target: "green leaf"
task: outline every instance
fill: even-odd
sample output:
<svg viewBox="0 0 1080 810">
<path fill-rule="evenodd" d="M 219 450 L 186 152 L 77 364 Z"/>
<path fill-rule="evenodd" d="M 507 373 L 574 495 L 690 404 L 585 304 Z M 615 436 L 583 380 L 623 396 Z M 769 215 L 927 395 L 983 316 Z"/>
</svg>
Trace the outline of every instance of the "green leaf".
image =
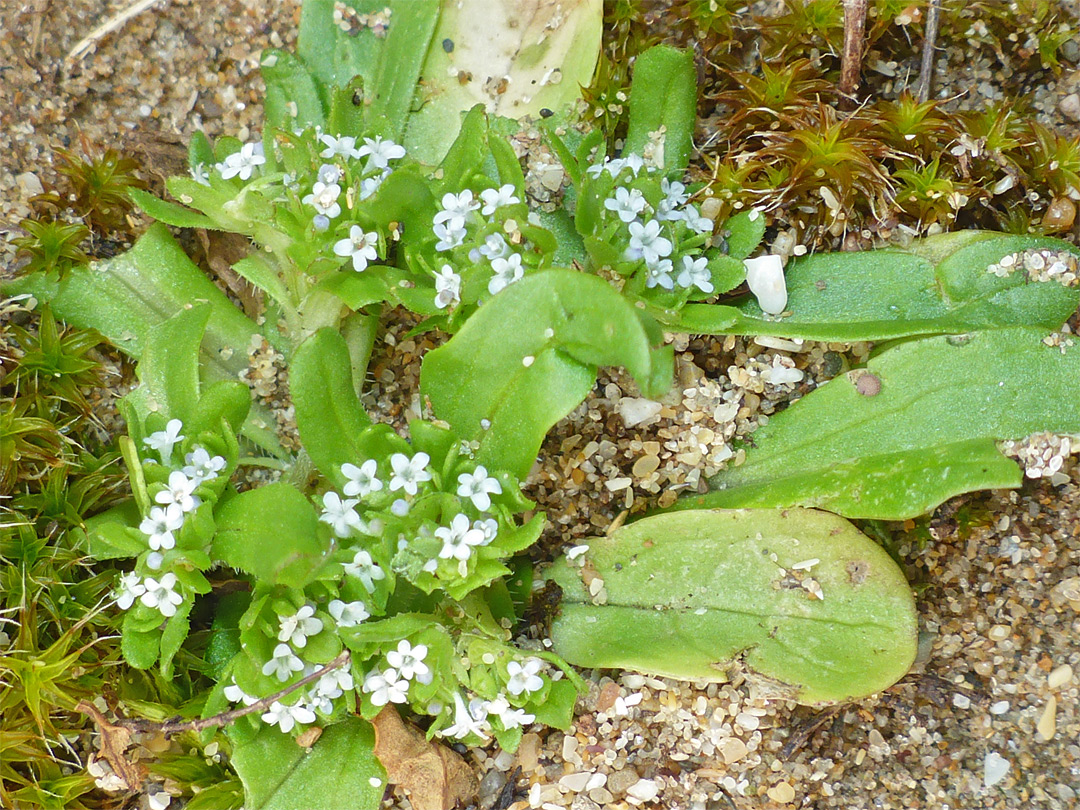
<svg viewBox="0 0 1080 810">
<path fill-rule="evenodd" d="M 177 418 L 187 424 L 195 414 L 199 398 L 199 373 L 200 347 L 210 314 L 210 306 L 198 305 L 178 313 L 149 331 L 143 355 L 136 369 L 139 379 L 148 392 L 151 403 L 167 418 Z"/>
<path fill-rule="evenodd" d="M 524 479 L 548 430 L 582 401 L 594 384 L 597 365 L 623 365 L 649 394 L 661 393 L 671 380 L 671 350 L 656 349 L 638 310 L 600 278 L 572 271 L 554 270 L 528 276 L 486 302 L 448 343 L 428 353 L 421 370 L 421 391 L 430 399 L 437 417 L 447 421 L 462 439 L 480 441 L 477 460 L 494 470 L 505 469 Z"/>
<path fill-rule="evenodd" d="M 705 305 L 687 305 L 677 319 L 664 321 L 673 327 L 695 332 L 713 325 L 718 332 L 771 335 L 828 341 L 879 340 L 917 335 L 951 333 L 1016 326 L 1038 326 L 1051 331 L 1061 325 L 1080 305 L 1080 287 L 1068 287 L 1054 281 L 1028 281 L 1021 271 L 1003 278 L 987 271 L 987 267 L 1009 253 L 1038 248 L 1076 252 L 1078 248 L 1060 240 L 1043 237 L 982 233 L 977 238 L 967 234 L 961 239 L 927 239 L 908 250 L 886 249 L 864 252 L 842 252 L 809 256 L 794 261 L 786 273 L 790 316 L 779 319 L 763 315 L 754 299 L 741 305 L 734 324 L 727 323 L 728 310 L 710 313 Z M 936 268 L 928 256 L 940 260 Z"/>
<path fill-rule="evenodd" d="M 624 152 L 642 154 L 650 140 L 650 135 L 665 127 L 661 165 L 665 173 L 681 172 L 686 169 L 692 151 L 697 99 L 696 73 L 692 51 L 678 49 L 664 45 L 657 45 L 641 53 L 635 60 L 629 102 L 629 120 Z"/>
<path fill-rule="evenodd" d="M 128 664 L 137 669 L 149 669 L 157 660 L 159 655 L 161 634 L 160 630 L 139 630 L 135 610 L 125 612 L 121 636 L 121 651 Z"/>
<path fill-rule="evenodd" d="M 755 432 L 745 463 L 710 479 L 715 491 L 676 504 L 676 508 L 804 505 L 819 507 L 852 517 L 898 520 L 923 514 L 954 494 L 981 489 L 1019 486 L 1022 478 L 1016 465 L 995 452 L 994 441 L 1023 438 L 1042 431 L 1064 434 L 1080 434 L 1080 351 L 1044 345 L 1041 330 L 1017 328 L 914 340 L 896 345 L 870 360 L 866 370 L 852 371 L 821 386 Z M 859 383 L 860 374 L 872 375 Z"/>
<path fill-rule="evenodd" d="M 538 116 L 542 109 L 560 110 L 580 97 L 580 87 L 590 84 L 599 52 L 602 30 L 602 0 L 571 0 L 555 4 L 537 4 L 527 7 L 512 3 L 445 3 L 423 65 L 423 104 L 409 119 L 405 145 L 411 155 L 424 162 L 437 164 L 457 135 L 461 112 L 480 104 L 491 114 L 518 120 L 527 115 Z M 443 46 L 449 40 L 450 51 Z"/>
<path fill-rule="evenodd" d="M 233 592 L 224 594 L 218 598 L 205 651 L 203 656 L 208 668 L 207 674 L 216 680 L 221 679 L 229 663 L 241 650 L 240 643 L 239 620 L 251 603 L 251 594 L 247 592 Z"/>
<path fill-rule="evenodd" d="M 323 328 L 308 338 L 297 348 L 290 366 L 290 391 L 296 414 L 296 421 L 302 442 L 313 462 L 323 475 L 339 483 L 344 483 L 339 469 L 343 463 L 355 463 L 360 456 L 354 440 L 372 422 L 357 398 L 353 385 L 348 347 L 343 337 L 335 329 Z"/>
<path fill-rule="evenodd" d="M 315 509 L 305 496 L 287 483 L 275 483 L 242 493 L 220 503 L 216 515 L 218 529 L 213 542 L 213 553 L 216 559 L 229 566 L 253 575 L 266 584 L 279 584 L 299 589 L 309 582 L 331 548 L 328 536 L 321 528 Z"/>
<path fill-rule="evenodd" d="M 371 304 L 386 301 L 390 295 L 387 276 L 382 267 L 371 267 L 361 274 L 351 270 L 344 270 L 332 273 L 320 281 L 312 291 L 321 290 L 333 294 L 349 307 L 355 311 Z"/>
<path fill-rule="evenodd" d="M 266 258 L 259 254 L 253 254 L 232 264 L 233 270 L 256 287 L 266 292 L 272 299 L 286 307 L 294 307 L 294 302 L 285 284 Z"/>
<path fill-rule="evenodd" d="M 95 559 L 100 560 L 131 557 L 136 557 L 147 549 L 146 542 L 131 534 L 130 529 L 139 525 L 143 516 L 135 500 L 128 500 L 92 517 L 86 519 L 83 528 L 73 529 L 81 547 Z"/>
<path fill-rule="evenodd" d="M 765 217 L 757 210 L 739 213 L 729 218 L 724 224 L 722 231 L 726 233 L 727 252 L 730 257 L 741 261 L 751 255 L 761 242 L 764 236 L 766 226 Z"/>
<path fill-rule="evenodd" d="M 188 155 L 189 169 L 194 170 L 198 167 L 208 167 L 217 161 L 216 160 L 212 147 L 204 132 L 196 130 L 192 135 L 188 150 Z"/>
<path fill-rule="evenodd" d="M 173 659 L 180 649 L 190 630 L 189 616 L 193 606 L 193 601 L 187 600 L 178 609 L 177 613 L 166 621 L 160 639 L 160 669 L 162 677 L 170 681 L 173 676 Z"/>
<path fill-rule="evenodd" d="M 374 755 L 374 731 L 370 724 L 358 717 L 352 717 L 326 728 L 311 749 L 299 747 L 291 735 L 281 733 L 276 727 L 264 726 L 250 741 L 234 746 L 232 762 L 245 787 L 245 807 L 249 810 L 296 810 L 300 808 L 317 808 L 321 810 L 376 810 L 380 806 L 386 783 L 386 772 Z"/>
<path fill-rule="evenodd" d="M 563 590 L 561 609 L 551 626 L 555 652 L 577 666 L 628 669 L 683 679 L 721 681 L 742 674 L 787 699 L 810 705 L 824 705 L 862 697 L 888 687 L 906 673 L 915 657 L 918 626 L 914 601 L 902 573 L 886 552 L 843 519 L 829 513 L 794 508 L 785 510 L 692 511 L 646 518 L 591 541 L 582 561 L 557 560 L 548 573 Z M 604 583 L 595 598 L 585 584 L 596 576 Z"/>
<path fill-rule="evenodd" d="M 134 203 L 147 214 L 160 222 L 177 227 L 188 228 L 195 228 L 216 229 L 216 224 L 210 219 L 202 214 L 175 203 L 163 200 L 142 190 L 133 188 L 127 191 Z"/>
<path fill-rule="evenodd" d="M 251 406 L 251 393 L 246 385 L 238 381 L 221 380 L 206 387 L 201 391 L 198 404 L 188 426 L 193 435 L 206 431 L 221 431 L 223 418 L 230 429 L 234 434 L 240 431 Z"/>
<path fill-rule="evenodd" d="M 287 132 L 297 129 L 324 125 L 326 112 L 316 83 L 310 72 L 300 60 L 289 52 L 277 49 L 268 49 L 262 52 L 260 63 L 260 72 L 266 84 L 264 103 L 264 116 L 266 129 L 280 129 Z"/>
</svg>

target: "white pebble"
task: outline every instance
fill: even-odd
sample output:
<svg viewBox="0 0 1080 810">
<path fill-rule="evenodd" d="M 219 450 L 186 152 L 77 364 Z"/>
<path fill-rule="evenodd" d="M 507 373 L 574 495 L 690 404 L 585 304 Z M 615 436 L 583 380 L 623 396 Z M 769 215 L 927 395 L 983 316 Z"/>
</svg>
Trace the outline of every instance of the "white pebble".
<svg viewBox="0 0 1080 810">
<path fill-rule="evenodd" d="M 970 708 L 971 702 L 969 697 L 961 693 L 956 693 L 953 697 L 953 705 L 957 708 L 962 709 L 966 709 Z"/>
<path fill-rule="evenodd" d="M 988 788 L 994 786 L 1004 778 L 1011 766 L 1010 762 L 1002 757 L 996 752 L 989 752 L 984 759 L 984 786 Z"/>
<path fill-rule="evenodd" d="M 740 712 L 735 719 L 736 724 L 745 729 L 751 731 L 755 730 L 759 727 L 760 721 L 758 717 L 752 714 L 745 712 Z"/>
<path fill-rule="evenodd" d="M 1073 670 L 1071 666 L 1067 664 L 1063 664 L 1051 671 L 1047 679 L 1047 686 L 1051 689 L 1057 689 L 1069 683 L 1073 677 Z"/>
<path fill-rule="evenodd" d="M 635 427 L 653 418 L 658 415 L 663 406 L 660 402 L 636 397 L 621 397 L 615 407 L 627 427 Z"/>
<path fill-rule="evenodd" d="M 627 789 L 627 795 L 641 802 L 646 802 L 651 801 L 656 798 L 659 792 L 659 788 L 655 781 L 651 779 L 641 779 Z"/>
<path fill-rule="evenodd" d="M 1001 715 L 1005 713 L 1009 710 L 1010 706 L 1009 702 L 1005 700 L 1001 700 L 991 705 L 989 709 L 990 713 L 994 715 Z"/>
</svg>

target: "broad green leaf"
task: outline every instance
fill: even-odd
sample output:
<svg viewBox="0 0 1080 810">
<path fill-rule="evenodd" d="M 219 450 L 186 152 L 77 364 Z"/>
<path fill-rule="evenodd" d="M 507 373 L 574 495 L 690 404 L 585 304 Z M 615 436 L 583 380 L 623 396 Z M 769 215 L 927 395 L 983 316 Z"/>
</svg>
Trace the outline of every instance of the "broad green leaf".
<svg viewBox="0 0 1080 810">
<path fill-rule="evenodd" d="M 204 431 L 217 431 L 221 429 L 222 419 L 226 421 L 229 430 L 235 433 L 240 431 L 251 406 L 251 395 L 246 385 L 238 381 L 220 380 L 202 389 L 193 417 L 187 427 L 195 435 Z"/>
<path fill-rule="evenodd" d="M 899 520 L 923 514 L 954 494 L 981 489 L 1020 486 L 1021 475 L 1017 465 L 995 452 L 994 441 L 1021 438 L 1043 431 L 1068 434 L 1080 433 L 1080 351 L 1044 345 L 1042 330 L 1014 328 L 914 340 L 896 345 L 870 360 L 866 370 L 854 371 L 830 381 L 769 421 L 753 435 L 754 443 L 743 465 L 726 470 L 709 481 L 715 491 L 677 503 L 675 508 L 803 505 L 824 508 L 851 517 Z M 858 386 L 859 374 L 873 375 Z"/>
<path fill-rule="evenodd" d="M 697 91 L 693 52 L 658 44 L 637 56 L 634 64 L 629 103 L 629 120 L 624 152 L 642 154 L 652 139 L 652 135 L 664 128 L 662 152 L 656 154 L 658 164 L 665 173 L 682 172 L 688 165 L 693 146 L 693 135 L 696 118 Z"/>
<path fill-rule="evenodd" d="M 757 210 L 738 213 L 725 221 L 722 232 L 726 234 L 727 253 L 731 258 L 739 260 L 745 259 L 755 251 L 764 236 L 766 226 L 765 217 Z"/>
<path fill-rule="evenodd" d="M 218 530 L 213 541 L 213 556 L 226 565 L 253 575 L 262 583 L 300 588 L 307 584 L 330 550 L 330 542 L 326 532 L 322 531 L 315 509 L 305 496 L 287 483 L 275 483 L 242 493 L 221 502 L 215 515 Z"/>
<path fill-rule="evenodd" d="M 794 508 L 782 510 L 699 510 L 649 517 L 592 540 L 582 560 L 557 560 L 548 573 L 563 590 L 560 611 L 552 624 L 553 649 L 570 663 L 584 667 L 618 668 L 683 679 L 723 681 L 742 673 L 785 698 L 812 705 L 825 705 L 865 696 L 888 687 L 906 673 L 915 657 L 918 626 L 913 597 L 901 571 L 886 552 L 842 518 L 823 512 Z"/>
<path fill-rule="evenodd" d="M 580 87 L 591 81 L 599 51 L 602 29 L 602 0 L 571 0 L 559 3 L 538 3 L 533 0 L 510 0 L 498 3 L 472 2 L 445 2 L 423 66 L 422 106 L 409 119 L 405 145 L 413 156 L 426 163 L 438 163 L 456 137 L 462 112 L 480 104 L 489 113 L 517 120 L 527 115 L 538 116 L 542 109 L 559 110 L 580 97 Z"/>
<path fill-rule="evenodd" d="M 187 424 L 195 414 L 199 398 L 199 375 L 200 347 L 210 314 L 210 306 L 202 305 L 181 311 L 149 331 L 143 355 L 136 369 L 139 379 L 147 391 L 153 408 L 170 418 L 176 418 Z"/>
<path fill-rule="evenodd" d="M 135 611 L 128 611 L 124 616 L 121 637 L 121 651 L 126 662 L 136 669 L 149 669 L 158 659 L 160 648 L 161 631 L 156 629 L 150 630 L 139 628 L 137 624 Z"/>
<path fill-rule="evenodd" d="M 462 439 L 480 441 L 477 460 L 492 469 L 505 469 L 524 479 L 548 429 L 580 403 L 595 383 L 596 365 L 623 365 L 649 394 L 661 393 L 671 380 L 671 349 L 652 347 L 660 341 L 650 335 L 638 310 L 600 278 L 568 270 L 553 270 L 525 277 L 485 303 L 447 344 L 428 353 L 421 370 L 421 390 L 430 400 L 437 417 L 448 422 Z"/>
<path fill-rule="evenodd" d="M 378 810 L 386 785 L 386 773 L 374 755 L 374 731 L 369 723 L 357 717 L 351 717 L 325 729 L 312 748 L 306 749 L 298 745 L 292 735 L 282 733 L 276 727 L 264 726 L 251 740 L 235 746 L 231 760 L 245 787 L 245 809 L 250 810 L 297 810 L 302 807 L 323 810 Z"/>
<path fill-rule="evenodd" d="M 251 594 L 247 592 L 233 592 L 224 594 L 216 599 L 214 615 L 203 656 L 208 668 L 208 675 L 220 681 L 230 661 L 241 651 L 240 643 L 239 620 L 251 603 Z"/>
<path fill-rule="evenodd" d="M 248 256 L 232 264 L 232 270 L 258 288 L 264 291 L 274 300 L 288 308 L 296 305 L 285 284 L 264 256 L 256 253 Z"/>
<path fill-rule="evenodd" d="M 356 463 L 359 454 L 354 441 L 371 422 L 354 391 L 348 348 L 344 339 L 335 329 L 324 328 L 308 338 L 297 348 L 290 366 L 290 393 L 295 407 L 297 428 L 306 451 L 322 474 L 340 484 L 344 482 L 339 469 L 343 463 Z"/>
<path fill-rule="evenodd" d="M 138 189 L 130 189 L 128 193 L 132 200 L 147 214 L 156 220 L 177 227 L 215 229 L 216 225 L 212 220 L 202 214 L 175 203 L 163 200 L 154 195 Z"/>
<path fill-rule="evenodd" d="M 793 261 L 786 274 L 790 316 L 776 318 L 764 315 L 753 298 L 736 308 L 710 309 L 710 305 L 690 304 L 677 316 L 664 319 L 671 327 L 693 332 L 706 331 L 771 335 L 829 341 L 879 340 L 917 335 L 952 333 L 1017 326 L 1039 326 L 1051 331 L 1061 325 L 1080 305 L 1080 287 L 1068 287 L 1055 281 L 1028 281 L 1021 271 L 1001 278 L 986 268 L 1007 254 L 1028 249 L 1044 248 L 1077 252 L 1077 247 L 1053 238 L 986 233 L 975 236 L 968 234 L 959 239 L 927 239 L 908 250 L 886 249 L 864 252 L 818 254 Z M 936 268 L 928 256 L 940 260 Z"/>
<path fill-rule="evenodd" d="M 368 114 L 372 121 L 386 120 L 388 127 L 387 136 L 401 143 L 421 79 L 421 72 L 427 53 L 441 48 L 429 48 L 441 14 L 440 6 L 452 7 L 452 3 L 442 3 L 438 0 L 397 0 L 389 5 L 392 11 L 374 81 L 364 85 L 370 88 L 368 99 L 371 105 Z"/>
<path fill-rule="evenodd" d="M 86 519 L 83 528 L 76 527 L 73 532 L 81 548 L 96 560 L 136 557 L 147 549 L 146 543 L 131 534 L 129 530 L 140 523 L 142 516 L 136 500 L 127 500 L 103 512 Z"/>
<path fill-rule="evenodd" d="M 193 605 L 193 601 L 185 601 L 185 603 L 179 606 L 177 613 L 166 621 L 160 639 L 160 670 L 163 678 L 170 681 L 173 676 L 173 661 L 189 633 L 190 627 L 189 616 Z"/>
<path fill-rule="evenodd" d="M 289 52 L 277 49 L 266 49 L 260 57 L 260 72 L 266 84 L 264 103 L 264 117 L 267 130 L 278 129 L 288 132 L 309 127 L 322 127 L 325 123 L 326 110 L 315 81 L 308 69 L 299 59 Z"/>
</svg>

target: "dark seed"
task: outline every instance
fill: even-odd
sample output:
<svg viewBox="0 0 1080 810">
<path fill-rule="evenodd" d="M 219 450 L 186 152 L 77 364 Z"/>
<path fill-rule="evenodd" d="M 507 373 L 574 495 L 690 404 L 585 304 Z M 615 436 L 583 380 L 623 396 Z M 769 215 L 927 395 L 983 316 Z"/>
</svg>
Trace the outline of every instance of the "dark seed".
<svg viewBox="0 0 1080 810">
<path fill-rule="evenodd" d="M 546 118 L 553 116 L 553 111 L 547 108 L 541 108 L 540 113 L 541 117 Z"/>
<path fill-rule="evenodd" d="M 442 41 L 442 45 L 443 49 L 446 53 L 451 53 L 454 49 L 454 43 L 451 38 L 447 38 Z"/>
</svg>

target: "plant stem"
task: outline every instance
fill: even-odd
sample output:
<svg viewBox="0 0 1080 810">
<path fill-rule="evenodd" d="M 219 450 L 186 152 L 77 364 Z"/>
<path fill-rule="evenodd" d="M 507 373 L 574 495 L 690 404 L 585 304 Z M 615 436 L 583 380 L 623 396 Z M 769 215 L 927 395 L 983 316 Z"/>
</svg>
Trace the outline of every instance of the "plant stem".
<svg viewBox="0 0 1080 810">
<path fill-rule="evenodd" d="M 868 0 L 843 0 L 844 18 L 844 36 L 840 78 L 838 88 L 840 96 L 840 108 L 850 110 L 858 106 L 855 92 L 859 84 L 863 51 L 865 43 L 865 27 L 868 5 Z"/>
<path fill-rule="evenodd" d="M 935 45 L 938 31 L 940 14 L 940 0 L 930 0 L 926 18 L 925 32 L 918 85 L 916 91 L 916 102 L 921 103 L 926 102 L 929 98 L 932 86 Z"/>
</svg>

